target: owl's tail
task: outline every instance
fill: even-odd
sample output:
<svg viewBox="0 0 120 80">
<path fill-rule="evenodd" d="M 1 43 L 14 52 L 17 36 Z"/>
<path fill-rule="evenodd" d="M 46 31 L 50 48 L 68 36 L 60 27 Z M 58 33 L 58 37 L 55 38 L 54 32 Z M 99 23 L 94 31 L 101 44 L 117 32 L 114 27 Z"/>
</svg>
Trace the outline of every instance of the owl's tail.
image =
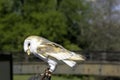
<svg viewBox="0 0 120 80">
<path fill-rule="evenodd" d="M 73 67 L 76 65 L 76 62 L 71 60 L 63 60 L 61 61 L 65 62 L 68 66 Z"/>
<path fill-rule="evenodd" d="M 77 54 L 73 52 L 71 52 L 71 57 L 70 57 L 66 59 L 62 60 L 64 62 L 71 67 L 75 66 L 76 64 L 75 60 L 76 61 L 84 61 L 85 59 L 85 57 L 79 54 Z"/>
<path fill-rule="evenodd" d="M 85 57 L 83 55 L 74 53 L 75 52 L 71 52 L 71 56 L 72 55 L 69 59 L 69 60 L 73 60 L 84 61 L 85 59 Z"/>
</svg>

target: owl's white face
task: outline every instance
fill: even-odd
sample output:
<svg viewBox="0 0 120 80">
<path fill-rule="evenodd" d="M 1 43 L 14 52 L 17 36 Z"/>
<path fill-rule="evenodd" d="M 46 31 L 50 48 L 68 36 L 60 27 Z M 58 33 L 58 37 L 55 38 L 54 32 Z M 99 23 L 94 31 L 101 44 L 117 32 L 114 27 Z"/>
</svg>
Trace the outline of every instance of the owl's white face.
<svg viewBox="0 0 120 80">
<path fill-rule="evenodd" d="M 24 51 L 28 53 L 28 55 L 31 53 L 37 53 L 37 48 L 40 44 L 40 42 L 38 42 L 38 40 L 34 38 L 30 38 L 32 39 L 25 39 L 24 44 Z"/>
</svg>

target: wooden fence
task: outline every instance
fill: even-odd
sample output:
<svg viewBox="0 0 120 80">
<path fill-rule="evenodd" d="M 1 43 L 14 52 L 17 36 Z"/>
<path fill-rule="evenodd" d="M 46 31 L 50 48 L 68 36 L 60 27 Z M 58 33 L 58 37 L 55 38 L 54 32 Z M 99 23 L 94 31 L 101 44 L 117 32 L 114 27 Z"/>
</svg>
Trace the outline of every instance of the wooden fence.
<svg viewBox="0 0 120 80">
<path fill-rule="evenodd" d="M 109 76 L 120 77 L 120 63 L 118 62 L 101 62 L 103 63 L 99 62 L 78 62 L 77 66 L 76 66 L 72 68 L 64 64 L 60 63 L 59 64 L 56 69 L 54 73 L 55 74 L 67 74 L 82 75 L 90 75 L 105 76 Z M 16 62 L 18 63 L 14 63 L 13 68 L 13 73 L 16 74 L 30 74 L 43 73 L 45 69 L 46 67 L 47 69 L 47 64 L 38 62 L 24 63 L 20 63 Z"/>
</svg>

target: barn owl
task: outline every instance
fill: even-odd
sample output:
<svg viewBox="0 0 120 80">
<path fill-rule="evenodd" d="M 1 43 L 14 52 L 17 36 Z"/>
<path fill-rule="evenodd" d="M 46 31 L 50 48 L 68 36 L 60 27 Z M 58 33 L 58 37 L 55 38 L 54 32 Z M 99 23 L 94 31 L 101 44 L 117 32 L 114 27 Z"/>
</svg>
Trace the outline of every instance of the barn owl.
<svg viewBox="0 0 120 80">
<path fill-rule="evenodd" d="M 49 71 L 52 72 L 55 70 L 56 66 L 58 63 L 58 61 L 62 61 L 68 65 L 68 66 L 72 67 L 76 65 L 76 61 L 78 60 L 83 61 L 85 60 L 85 57 L 80 54 L 76 54 L 75 52 L 70 51 L 66 49 L 62 46 L 58 44 L 48 40 L 42 37 L 38 36 L 31 36 L 27 37 L 24 41 L 24 51 L 29 55 L 32 53 L 33 54 L 37 57 L 44 61 L 44 62 L 48 63 L 49 67 Z"/>
</svg>

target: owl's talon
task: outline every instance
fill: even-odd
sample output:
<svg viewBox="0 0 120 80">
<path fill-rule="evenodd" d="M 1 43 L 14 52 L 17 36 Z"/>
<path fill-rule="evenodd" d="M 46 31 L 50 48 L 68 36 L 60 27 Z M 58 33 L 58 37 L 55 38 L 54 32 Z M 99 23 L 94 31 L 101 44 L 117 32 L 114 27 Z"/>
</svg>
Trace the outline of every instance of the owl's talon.
<svg viewBox="0 0 120 80">
<path fill-rule="evenodd" d="M 44 74 L 40 74 L 43 75 L 42 80 L 45 80 L 43 79 L 48 78 L 48 80 L 51 80 L 51 71 L 50 73 L 49 68 L 46 69 Z"/>
</svg>

